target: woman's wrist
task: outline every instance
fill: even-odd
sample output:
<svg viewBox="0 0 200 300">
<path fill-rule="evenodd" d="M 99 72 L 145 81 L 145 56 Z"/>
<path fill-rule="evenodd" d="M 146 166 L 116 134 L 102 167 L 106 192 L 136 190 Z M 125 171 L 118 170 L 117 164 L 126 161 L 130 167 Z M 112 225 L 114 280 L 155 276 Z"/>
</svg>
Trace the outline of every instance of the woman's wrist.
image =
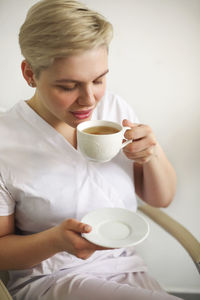
<svg viewBox="0 0 200 300">
<path fill-rule="evenodd" d="M 54 227 L 53 227 L 47 230 L 47 243 L 48 243 L 53 255 L 54 255 L 59 252 L 63 251 L 62 246 L 60 234 L 59 229 L 59 225 Z"/>
</svg>

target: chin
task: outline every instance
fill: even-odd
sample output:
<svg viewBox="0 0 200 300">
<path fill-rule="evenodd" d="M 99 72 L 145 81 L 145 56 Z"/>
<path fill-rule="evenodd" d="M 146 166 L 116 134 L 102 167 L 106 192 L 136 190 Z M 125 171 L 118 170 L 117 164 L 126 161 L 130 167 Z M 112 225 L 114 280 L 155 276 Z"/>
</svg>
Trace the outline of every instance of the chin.
<svg viewBox="0 0 200 300">
<path fill-rule="evenodd" d="M 91 117 L 83 119 L 79 120 L 81 119 L 78 119 L 74 120 L 70 122 L 66 122 L 68 125 L 74 128 L 75 128 L 80 124 L 86 121 L 92 120 L 91 119 Z"/>
</svg>

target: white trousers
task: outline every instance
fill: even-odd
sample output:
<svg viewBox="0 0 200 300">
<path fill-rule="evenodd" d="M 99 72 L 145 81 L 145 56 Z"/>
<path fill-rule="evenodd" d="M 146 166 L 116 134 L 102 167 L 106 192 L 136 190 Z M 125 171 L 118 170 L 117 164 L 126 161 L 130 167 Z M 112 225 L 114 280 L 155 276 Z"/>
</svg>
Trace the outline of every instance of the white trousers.
<svg viewBox="0 0 200 300">
<path fill-rule="evenodd" d="M 95 274 L 95 275 L 87 273 L 77 274 L 70 274 L 64 270 L 50 276 L 46 276 L 33 281 L 23 287 L 17 292 L 12 295 L 14 300 L 176 300 L 181 299 L 174 296 L 167 294 L 154 279 L 149 276 L 147 272 L 127 273 L 112 275 L 99 275 Z"/>
</svg>

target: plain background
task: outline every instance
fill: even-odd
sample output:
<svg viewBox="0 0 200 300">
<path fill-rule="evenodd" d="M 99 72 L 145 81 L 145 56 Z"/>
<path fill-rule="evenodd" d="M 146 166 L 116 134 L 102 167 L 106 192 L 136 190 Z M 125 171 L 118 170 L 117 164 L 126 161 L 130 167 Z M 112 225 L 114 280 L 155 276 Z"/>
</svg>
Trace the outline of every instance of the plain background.
<svg viewBox="0 0 200 300">
<path fill-rule="evenodd" d="M 106 16 L 114 26 L 114 37 L 110 50 L 110 72 L 108 76 L 108 88 L 124 97 L 133 107 L 142 123 L 149 124 L 153 129 L 158 139 L 176 170 L 178 179 L 177 192 L 174 201 L 165 211 L 189 229 L 199 241 L 200 239 L 200 199 L 199 195 L 200 173 L 200 79 L 200 0 L 83 0 L 89 7 L 97 10 Z M 22 59 L 18 44 L 18 32 L 28 8 L 37 1 L 33 0 L 0 0 L 0 78 L 1 88 L 0 107 L 7 110 L 20 100 L 29 98 L 33 93 L 33 89 L 27 86 L 21 75 L 20 64 Z M 196 269 L 187 253 L 176 241 L 151 222 L 151 231 L 149 236 L 137 249 L 145 259 L 150 271 L 167 290 L 187 292 L 200 292 L 200 279 Z"/>
</svg>

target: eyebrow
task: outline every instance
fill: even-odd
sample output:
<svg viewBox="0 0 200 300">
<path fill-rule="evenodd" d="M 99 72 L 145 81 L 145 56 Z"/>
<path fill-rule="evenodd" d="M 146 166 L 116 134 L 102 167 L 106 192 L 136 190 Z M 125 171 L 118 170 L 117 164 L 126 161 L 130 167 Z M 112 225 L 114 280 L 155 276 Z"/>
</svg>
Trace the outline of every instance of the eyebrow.
<svg viewBox="0 0 200 300">
<path fill-rule="evenodd" d="M 59 79 L 54 82 L 59 83 L 63 83 L 70 82 L 77 83 L 81 83 L 83 82 L 71 79 L 63 78 L 64 79 Z M 92 81 L 95 81 L 107 74 L 109 71 L 110 70 L 107 70 L 104 72 L 96 78 Z"/>
</svg>

